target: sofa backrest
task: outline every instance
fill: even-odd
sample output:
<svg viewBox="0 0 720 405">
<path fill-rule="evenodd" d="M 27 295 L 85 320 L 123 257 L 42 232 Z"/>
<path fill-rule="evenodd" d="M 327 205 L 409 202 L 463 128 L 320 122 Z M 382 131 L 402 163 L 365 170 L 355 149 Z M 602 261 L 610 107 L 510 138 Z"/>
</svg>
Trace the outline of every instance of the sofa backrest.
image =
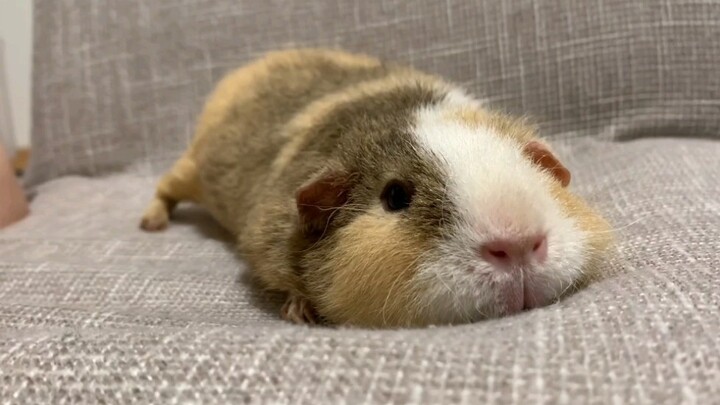
<svg viewBox="0 0 720 405">
<path fill-rule="evenodd" d="M 720 126 L 720 3 L 703 1 L 553 0 L 459 0 L 416 2 L 400 0 L 368 1 L 306 0 L 302 1 L 226 0 L 147 1 L 143 0 L 35 0 L 33 152 L 29 181 L 33 185 L 65 174 L 98 175 L 129 169 L 153 173 L 166 169 L 187 144 L 203 100 L 223 74 L 269 50 L 294 46 L 335 46 L 408 63 L 466 85 L 473 93 L 512 113 L 530 115 L 546 135 L 595 136 L 616 140 L 649 135 L 678 136 L 717 136 Z"/>
</svg>

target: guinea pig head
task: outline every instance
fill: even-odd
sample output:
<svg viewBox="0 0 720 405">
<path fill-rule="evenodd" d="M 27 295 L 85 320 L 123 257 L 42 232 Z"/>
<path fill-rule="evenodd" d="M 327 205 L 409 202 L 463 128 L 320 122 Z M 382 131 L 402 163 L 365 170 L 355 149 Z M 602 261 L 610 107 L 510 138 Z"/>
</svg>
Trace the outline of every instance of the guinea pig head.
<svg viewBox="0 0 720 405">
<path fill-rule="evenodd" d="M 552 303 L 591 274 L 610 238 L 607 223 L 578 197 L 569 191 L 570 173 L 548 145 L 534 136 L 533 130 L 505 116 L 474 108 L 465 109 L 453 103 L 438 102 L 413 109 L 406 119 L 380 125 L 355 144 L 346 146 L 335 165 L 325 168 L 299 189 L 296 198 L 301 229 L 309 241 L 302 266 L 307 290 L 319 314 L 332 322 L 377 327 L 459 323 L 512 314 Z"/>
</svg>

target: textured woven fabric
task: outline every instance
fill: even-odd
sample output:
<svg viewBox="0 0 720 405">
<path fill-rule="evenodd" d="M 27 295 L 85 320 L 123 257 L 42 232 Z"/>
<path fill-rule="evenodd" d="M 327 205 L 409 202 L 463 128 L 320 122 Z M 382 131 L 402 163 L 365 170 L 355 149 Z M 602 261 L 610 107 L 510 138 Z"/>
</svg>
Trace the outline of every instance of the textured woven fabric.
<svg viewBox="0 0 720 405">
<path fill-rule="evenodd" d="M 137 230 L 138 217 L 151 194 L 154 179 L 128 174 L 93 179 L 67 177 L 39 186 L 30 218 L 0 233 L 0 400 L 21 403 L 101 402 L 208 403 L 266 402 L 273 403 L 566 403 L 716 403 L 720 397 L 720 241 L 719 168 L 720 143 L 709 140 L 648 139 L 619 143 L 573 138 L 559 148 L 574 175 L 574 188 L 608 215 L 619 231 L 619 256 L 606 263 L 607 277 L 557 304 L 511 317 L 455 327 L 378 331 L 298 327 L 278 320 L 280 297 L 264 294 L 249 284 L 226 236 L 202 211 L 184 206 L 165 233 L 147 234 Z"/>
<path fill-rule="evenodd" d="M 567 133 L 592 134 L 609 139 L 624 139 L 652 135 L 685 135 L 715 137 L 720 131 L 720 75 L 716 74 L 720 61 L 720 3 L 706 0 L 629 1 L 625 0 L 497 0 L 410 2 L 398 0 L 340 2 L 331 0 L 285 2 L 253 0 L 119 1 L 99 0 L 35 1 L 34 150 L 30 183 L 38 183 L 65 174 L 104 174 L 125 166 L 152 173 L 167 168 L 191 136 L 194 120 L 206 95 L 223 74 L 266 51 L 288 46 L 337 46 L 402 61 L 467 85 L 474 93 L 511 112 L 533 115 L 547 134 Z"/>
<path fill-rule="evenodd" d="M 185 0 L 181 1 L 35 0 L 33 160 L 28 183 L 36 187 L 31 217 L 0 232 L 0 402 L 7 403 L 403 403 L 718 403 L 720 388 L 720 130 L 720 3 L 706 0 L 502 0 L 411 2 L 396 0 L 339 2 L 330 0 L 278 1 Z M 453 327 L 381 331 L 299 327 L 278 320 L 282 297 L 262 292 L 252 285 L 227 236 L 203 211 L 182 206 L 168 231 L 151 235 L 138 231 L 138 218 L 152 193 L 156 177 L 185 148 L 203 99 L 223 74 L 268 50 L 295 45 L 337 46 L 405 62 L 456 81 L 509 112 L 533 115 L 546 135 L 555 136 L 565 162 L 573 172 L 573 187 L 607 215 L 618 229 L 618 255 L 605 262 L 605 277 L 557 304 L 506 318 Z"/>
</svg>

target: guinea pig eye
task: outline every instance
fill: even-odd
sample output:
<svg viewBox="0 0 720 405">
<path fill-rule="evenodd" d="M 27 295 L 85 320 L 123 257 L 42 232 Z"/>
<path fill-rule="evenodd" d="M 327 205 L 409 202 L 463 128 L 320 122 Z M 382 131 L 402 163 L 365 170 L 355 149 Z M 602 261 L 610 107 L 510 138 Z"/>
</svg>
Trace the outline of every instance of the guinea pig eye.
<svg viewBox="0 0 720 405">
<path fill-rule="evenodd" d="M 392 212 L 406 209 L 410 206 L 414 192 L 412 185 L 398 180 L 391 180 L 386 184 L 380 197 L 386 210 Z"/>
</svg>

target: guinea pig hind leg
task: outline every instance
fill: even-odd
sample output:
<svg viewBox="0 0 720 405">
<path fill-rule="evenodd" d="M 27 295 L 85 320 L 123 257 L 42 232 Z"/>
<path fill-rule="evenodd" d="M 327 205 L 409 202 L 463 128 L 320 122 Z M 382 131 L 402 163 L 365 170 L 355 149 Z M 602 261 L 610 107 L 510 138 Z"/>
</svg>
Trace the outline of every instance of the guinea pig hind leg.
<svg viewBox="0 0 720 405">
<path fill-rule="evenodd" d="M 289 294 L 281 310 L 281 317 L 285 320 L 298 324 L 317 324 L 317 319 L 315 311 L 310 301 L 305 298 L 298 295 Z"/>
<path fill-rule="evenodd" d="M 155 196 L 146 209 L 143 215 L 140 226 L 143 229 L 147 231 L 158 231 L 167 227 L 170 214 L 178 202 L 186 200 L 196 202 L 200 200 L 200 188 L 196 165 L 190 157 L 184 156 L 173 165 L 172 169 L 163 176 L 158 183 Z"/>
</svg>

